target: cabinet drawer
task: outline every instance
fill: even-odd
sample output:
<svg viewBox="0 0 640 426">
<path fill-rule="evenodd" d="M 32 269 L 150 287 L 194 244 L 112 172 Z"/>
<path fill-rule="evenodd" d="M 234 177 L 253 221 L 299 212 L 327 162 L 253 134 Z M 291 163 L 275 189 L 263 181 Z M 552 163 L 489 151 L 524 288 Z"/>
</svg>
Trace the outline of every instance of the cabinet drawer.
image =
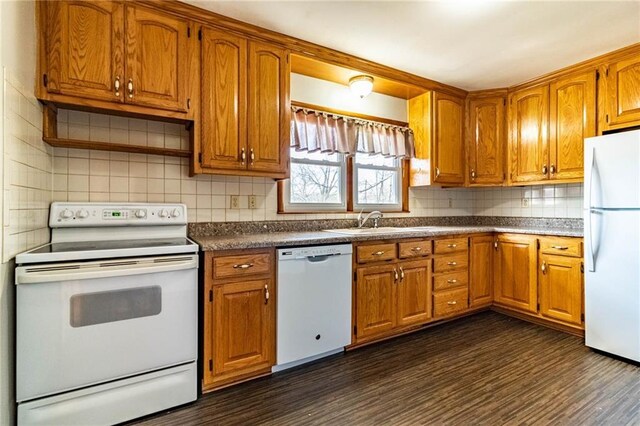
<svg viewBox="0 0 640 426">
<path fill-rule="evenodd" d="M 434 294 L 434 315 L 435 317 L 448 315 L 458 311 L 462 311 L 468 308 L 468 289 L 464 288 L 440 292 Z"/>
<path fill-rule="evenodd" d="M 461 287 L 466 287 L 468 284 L 468 270 L 439 275 L 434 276 L 433 281 L 433 290 L 436 291 L 447 290 L 452 288 Z"/>
<path fill-rule="evenodd" d="M 398 244 L 399 258 L 405 258 L 420 257 L 428 255 L 432 253 L 431 246 L 431 240 L 425 241 L 403 242 Z"/>
<path fill-rule="evenodd" d="M 544 238 L 540 240 L 540 253 L 574 257 L 582 257 L 582 243 L 581 239 L 567 238 Z"/>
<path fill-rule="evenodd" d="M 272 269 L 273 259 L 273 254 L 270 252 L 262 252 L 243 255 L 223 256 L 213 258 L 213 278 L 216 279 L 239 277 L 269 273 Z"/>
<path fill-rule="evenodd" d="M 388 243 L 386 244 L 381 244 L 358 246 L 356 251 L 357 255 L 357 261 L 360 263 L 372 262 L 396 259 L 396 243 Z"/>
<path fill-rule="evenodd" d="M 445 272 L 467 269 L 468 265 L 468 253 L 465 252 L 463 253 L 447 256 L 443 256 L 434 258 L 434 273 L 438 273 Z"/>
<path fill-rule="evenodd" d="M 451 239 L 437 240 L 434 243 L 434 253 L 437 254 L 465 251 L 468 249 L 468 238 L 455 238 Z"/>
</svg>

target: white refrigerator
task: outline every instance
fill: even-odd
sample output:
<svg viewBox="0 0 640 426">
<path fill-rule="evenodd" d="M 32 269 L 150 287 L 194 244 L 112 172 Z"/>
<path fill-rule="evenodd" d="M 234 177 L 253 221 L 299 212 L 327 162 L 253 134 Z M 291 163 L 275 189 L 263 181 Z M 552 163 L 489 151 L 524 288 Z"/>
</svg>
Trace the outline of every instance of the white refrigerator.
<svg viewBox="0 0 640 426">
<path fill-rule="evenodd" d="M 589 347 L 635 361 L 640 361 L 640 130 L 636 130 L 585 139 L 584 237 L 585 249 L 585 342 Z"/>
</svg>

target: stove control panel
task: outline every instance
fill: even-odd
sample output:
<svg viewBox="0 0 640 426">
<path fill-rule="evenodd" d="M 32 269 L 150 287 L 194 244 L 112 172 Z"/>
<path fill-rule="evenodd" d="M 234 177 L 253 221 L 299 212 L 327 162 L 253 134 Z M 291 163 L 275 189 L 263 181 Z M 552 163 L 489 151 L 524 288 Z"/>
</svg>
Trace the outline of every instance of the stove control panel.
<svg viewBox="0 0 640 426">
<path fill-rule="evenodd" d="M 127 203 L 84 203 L 56 202 L 51 204 L 49 222 L 49 226 L 53 228 L 74 227 L 134 226 L 147 225 L 187 225 L 187 210 L 184 204 Z"/>
</svg>

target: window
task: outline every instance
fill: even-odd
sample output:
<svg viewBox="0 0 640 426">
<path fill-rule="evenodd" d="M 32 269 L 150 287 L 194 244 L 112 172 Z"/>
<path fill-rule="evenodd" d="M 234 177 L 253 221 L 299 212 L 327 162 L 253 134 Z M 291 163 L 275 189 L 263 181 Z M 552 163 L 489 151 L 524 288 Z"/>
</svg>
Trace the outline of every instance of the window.
<svg viewBox="0 0 640 426">
<path fill-rule="evenodd" d="M 290 178 L 285 184 L 285 194 L 284 199 L 285 211 L 346 211 L 347 200 L 346 187 L 346 163 L 343 154 L 310 153 L 306 151 L 297 151 L 292 148 L 290 152 L 291 163 Z"/>
<path fill-rule="evenodd" d="M 401 161 L 393 157 L 385 157 L 379 154 L 371 155 L 364 153 L 359 153 L 355 155 L 354 168 L 354 210 L 368 209 L 387 210 L 402 210 L 401 196 L 402 190 L 402 172 Z"/>
</svg>

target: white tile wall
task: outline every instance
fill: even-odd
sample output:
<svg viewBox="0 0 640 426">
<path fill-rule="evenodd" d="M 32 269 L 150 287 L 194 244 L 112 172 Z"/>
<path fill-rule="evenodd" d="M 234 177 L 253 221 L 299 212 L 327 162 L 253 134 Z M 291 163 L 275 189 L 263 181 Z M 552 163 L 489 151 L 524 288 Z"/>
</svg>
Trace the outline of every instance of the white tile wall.
<svg viewBox="0 0 640 426">
<path fill-rule="evenodd" d="M 7 262 L 18 253 L 47 242 L 49 238 L 48 221 L 48 210 L 52 197 L 53 173 L 53 149 L 42 141 L 42 114 L 41 107 L 31 90 L 24 88 L 5 68 L 3 80 L 4 123 L 3 174 L 3 262 Z"/>
<path fill-rule="evenodd" d="M 188 160 L 173 157 L 55 148 L 54 156 L 53 200 L 59 201 L 183 202 L 188 206 L 190 222 L 318 219 L 323 218 L 351 218 L 357 214 L 277 214 L 277 185 L 272 179 L 228 176 L 203 175 L 188 177 Z M 432 187 L 410 189 L 410 216 L 465 216 L 472 215 L 568 217 L 580 217 L 581 185 L 559 185 L 555 187 L 480 189 L 444 189 Z M 188 135 L 183 127 L 173 124 L 72 111 L 60 110 L 58 116 L 58 132 L 60 136 L 83 139 L 186 149 L 188 145 Z M 230 209 L 230 195 L 240 195 L 240 209 Z M 256 195 L 258 208 L 248 209 L 248 195 Z M 530 208 L 520 208 L 522 197 L 530 197 Z M 407 214 L 388 214 L 388 216 L 407 216 Z"/>
</svg>

